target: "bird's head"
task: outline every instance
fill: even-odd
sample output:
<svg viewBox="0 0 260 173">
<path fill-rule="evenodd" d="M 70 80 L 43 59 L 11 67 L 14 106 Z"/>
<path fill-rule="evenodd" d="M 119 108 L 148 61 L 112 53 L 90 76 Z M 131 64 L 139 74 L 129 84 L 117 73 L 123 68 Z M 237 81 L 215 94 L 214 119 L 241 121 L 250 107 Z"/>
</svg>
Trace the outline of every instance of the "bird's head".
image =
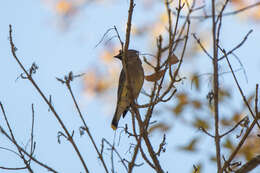
<svg viewBox="0 0 260 173">
<path fill-rule="evenodd" d="M 139 52 L 133 49 L 129 49 L 127 52 L 127 57 L 131 57 L 129 58 L 134 57 L 139 57 Z M 120 53 L 113 57 L 120 59 L 121 61 L 123 56 L 123 51 L 121 50 L 118 52 Z"/>
</svg>

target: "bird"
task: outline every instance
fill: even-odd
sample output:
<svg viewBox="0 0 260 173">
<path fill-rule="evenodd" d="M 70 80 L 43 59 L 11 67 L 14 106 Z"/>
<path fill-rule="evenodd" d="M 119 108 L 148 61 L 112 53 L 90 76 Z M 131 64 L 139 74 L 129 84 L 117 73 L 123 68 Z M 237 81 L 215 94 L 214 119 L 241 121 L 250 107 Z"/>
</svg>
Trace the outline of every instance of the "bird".
<svg viewBox="0 0 260 173">
<path fill-rule="evenodd" d="M 130 86 L 131 87 L 127 87 L 126 74 L 124 70 L 125 69 L 122 69 L 120 74 L 118 87 L 117 94 L 117 104 L 113 119 L 111 124 L 111 128 L 115 130 L 117 129 L 119 120 L 120 120 L 121 116 L 125 117 L 126 113 L 127 113 L 132 102 L 131 96 L 130 93 L 130 88 L 132 89 L 132 95 L 135 101 L 137 99 L 142 88 L 144 80 L 144 71 L 142 65 L 142 63 L 139 57 L 139 53 L 138 51 L 133 49 L 129 49 L 126 54 L 126 67 L 127 65 L 129 79 L 128 80 L 130 84 Z M 120 50 L 118 55 L 114 56 L 116 58 L 120 59 L 123 65 L 123 52 L 124 51 Z"/>
</svg>

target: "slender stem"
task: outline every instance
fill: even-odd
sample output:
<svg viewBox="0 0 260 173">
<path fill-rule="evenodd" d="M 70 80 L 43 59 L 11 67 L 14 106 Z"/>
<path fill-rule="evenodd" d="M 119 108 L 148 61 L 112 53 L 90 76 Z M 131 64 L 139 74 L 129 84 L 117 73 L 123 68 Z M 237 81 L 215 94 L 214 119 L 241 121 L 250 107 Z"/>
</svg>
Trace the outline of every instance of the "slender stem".
<svg viewBox="0 0 260 173">
<path fill-rule="evenodd" d="M 107 173 L 109 172 L 104 160 L 103 157 L 99 151 L 93 138 L 85 121 L 78 105 L 74 95 L 71 88 L 70 83 L 70 81 L 66 81 L 66 85 L 70 93 L 76 108 L 80 117 L 82 122 L 83 122 L 84 127 L 93 145 L 99 157 L 106 172 Z"/>
<path fill-rule="evenodd" d="M 88 173 L 89 171 L 83 158 L 80 152 L 71 135 L 65 125 L 56 111 L 52 105 L 48 100 L 47 98 L 39 87 L 31 76 L 24 67 L 22 63 L 20 61 L 16 55 L 16 49 L 12 39 L 12 27 L 13 26 L 9 25 L 9 40 L 10 38 L 11 51 L 14 58 L 16 60 L 20 67 L 23 71 L 28 79 L 32 84 L 43 99 L 45 102 L 49 107 L 55 117 L 58 121 L 62 128 L 65 132 L 67 136 L 69 141 L 72 145 L 78 156 L 86 172 Z"/>
<path fill-rule="evenodd" d="M 224 172 L 234 158 L 237 154 L 240 149 L 246 140 L 248 136 L 252 130 L 255 125 L 257 120 L 255 118 L 254 120 L 246 131 L 243 137 L 233 152 L 232 152 L 227 161 L 225 161 L 225 162 L 222 169 L 221 168 L 221 172 Z"/>
<path fill-rule="evenodd" d="M 212 27 L 213 45 L 213 66 L 214 74 L 213 78 L 214 78 L 213 82 L 214 98 L 214 108 L 215 126 L 215 137 L 216 153 L 218 173 L 222 172 L 221 171 L 221 152 L 220 145 L 219 126 L 219 110 L 218 97 L 219 89 L 218 62 L 218 53 L 217 46 L 216 31 L 215 12 L 215 0 L 212 0 Z"/>
<path fill-rule="evenodd" d="M 26 167 L 30 173 L 33 173 L 33 171 L 31 167 L 29 162 L 25 159 L 24 155 L 21 150 L 16 140 L 11 127 L 8 120 L 6 115 L 5 112 L 5 111 L 1 102 L 0 101 L 0 105 L 4 118 L 8 128 L 11 136 L 10 140 L 16 147 L 19 153 L 19 156 L 23 161 Z"/>
</svg>

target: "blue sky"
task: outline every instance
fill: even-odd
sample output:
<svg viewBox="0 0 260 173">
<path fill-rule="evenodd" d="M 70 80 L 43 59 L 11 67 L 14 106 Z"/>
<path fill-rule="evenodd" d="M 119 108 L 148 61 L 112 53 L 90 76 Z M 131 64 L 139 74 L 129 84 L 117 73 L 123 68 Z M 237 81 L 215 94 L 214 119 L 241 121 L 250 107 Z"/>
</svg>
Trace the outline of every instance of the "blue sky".
<svg viewBox="0 0 260 173">
<path fill-rule="evenodd" d="M 103 172 L 101 164 L 87 136 L 80 137 L 78 131 L 81 122 L 77 116 L 73 103 L 65 86 L 56 81 L 55 77 L 62 77 L 70 71 L 81 73 L 92 67 L 101 68 L 98 60 L 102 46 L 95 48 L 105 31 L 115 25 L 119 27 L 119 30 L 123 36 L 123 27 L 127 17 L 128 1 L 121 1 L 105 5 L 93 3 L 86 7 L 74 18 L 68 31 L 62 32 L 54 25 L 58 17 L 40 1 L 24 0 L 17 1 L 9 0 L 1 3 L 0 12 L 0 73 L 1 77 L 0 92 L 0 100 L 3 104 L 18 141 L 25 145 L 29 138 L 31 122 L 31 103 L 35 104 L 35 125 L 36 157 L 61 172 L 79 172 L 84 170 L 67 140 L 62 140 L 62 144 L 57 144 L 57 132 L 61 129 L 56 120 L 36 91 L 28 81 L 19 79 L 15 81 L 21 72 L 11 54 L 8 39 L 8 25 L 13 24 L 13 37 L 15 44 L 18 49 L 17 54 L 27 69 L 34 61 L 40 67 L 34 78 L 47 96 L 51 94 L 53 99 L 53 103 L 67 126 L 76 132 L 75 138 L 91 172 Z M 250 95 L 259 79 L 260 65 L 258 50 L 260 37 L 259 24 L 233 17 L 228 17 L 224 20 L 223 39 L 222 45 L 228 50 L 242 40 L 246 32 L 253 28 L 253 33 L 242 48 L 237 51 L 247 73 L 248 83 L 245 79 L 242 72 L 237 73 L 243 89 Z M 174 154 L 163 154 L 160 158 L 163 167 L 170 172 L 177 170 L 177 172 L 191 172 L 192 166 L 200 161 L 206 165 L 205 172 L 211 171 L 215 168 L 213 164 L 206 162 L 205 155 L 214 153 L 214 147 L 207 148 L 200 154 L 192 154 L 181 152 L 175 152 L 176 146 L 187 143 L 191 136 L 204 136 L 199 132 L 176 123 L 171 133 L 167 134 L 167 151 Z M 82 81 L 78 78 L 72 85 L 76 97 L 96 142 L 100 147 L 100 142 L 103 137 L 112 142 L 115 134 L 110 128 L 111 112 L 107 112 L 105 107 L 116 107 L 110 103 L 98 98 L 90 101 L 84 97 L 82 89 Z M 146 11 L 144 15 L 142 6 L 137 3 L 133 20 L 138 24 L 155 16 L 163 10 L 165 6 L 153 6 L 151 11 Z M 13 155 L 5 151 L 0 150 L 0 166 L 21 166 L 22 162 Z M 133 38 L 130 47 L 146 52 L 149 51 L 149 46 L 143 46 L 143 41 L 137 38 Z M 123 136 L 119 147 L 123 155 L 127 152 L 129 142 L 127 137 Z M 210 69 L 210 61 L 205 57 L 195 63 L 202 63 L 198 68 L 206 71 Z M 223 85 L 233 85 L 232 75 L 223 76 Z M 159 132 L 152 135 L 151 140 L 158 144 L 162 137 Z M 0 147 L 11 147 L 1 135 L 0 138 Z M 35 167 L 36 173 L 48 172 L 41 168 Z M 204 144 L 214 146 L 213 141 L 204 140 Z M 147 165 L 135 170 L 139 172 L 147 170 Z M 196 61 L 192 61 L 184 68 L 188 69 Z M 234 94 L 240 99 L 234 86 Z M 4 125 L 2 116 L 0 118 L 0 124 Z M 122 123 L 130 121 L 127 117 Z M 106 150 L 108 157 L 110 152 Z M 107 160 L 110 166 L 109 156 Z M 189 83 L 183 86 L 188 87 Z M 183 74 L 188 73 L 183 70 Z"/>
</svg>

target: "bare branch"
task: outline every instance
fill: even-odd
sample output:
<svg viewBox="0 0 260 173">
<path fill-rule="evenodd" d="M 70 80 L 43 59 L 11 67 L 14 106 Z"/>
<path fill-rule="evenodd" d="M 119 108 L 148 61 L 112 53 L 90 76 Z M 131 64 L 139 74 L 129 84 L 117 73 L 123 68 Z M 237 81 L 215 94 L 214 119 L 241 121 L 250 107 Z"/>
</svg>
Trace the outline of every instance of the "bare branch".
<svg viewBox="0 0 260 173">
<path fill-rule="evenodd" d="M 260 2 L 256 2 L 256 3 L 249 5 L 245 7 L 241 8 L 240 9 L 229 12 L 223 13 L 222 16 L 229 16 L 238 14 L 245 11 L 256 7 L 260 5 Z M 212 18 L 212 15 L 196 16 L 194 15 L 189 17 L 192 19 L 197 19 L 199 20 Z M 188 16 L 184 15 L 180 15 L 180 18 L 185 18 Z M 174 15 L 176 15 L 176 12 L 173 12 Z M 201 7 L 203 8 L 204 6 Z M 201 8 L 197 8 L 200 9 L 201 9 Z"/>
<path fill-rule="evenodd" d="M 9 39 L 11 47 L 11 51 L 14 59 L 15 59 L 19 66 L 23 71 L 28 79 L 32 84 L 43 99 L 44 101 L 49 107 L 55 117 L 58 121 L 62 128 L 65 132 L 67 136 L 68 136 L 70 140 L 69 141 L 72 145 L 80 160 L 86 172 L 88 173 L 89 171 L 83 158 L 76 144 L 70 135 L 70 134 L 62 120 L 54 108 L 50 103 L 46 96 L 44 95 L 42 91 L 31 76 L 26 70 L 23 65 L 20 61 L 16 55 L 16 48 L 13 42 L 12 33 L 12 27 L 13 26 L 9 25 Z"/>
<path fill-rule="evenodd" d="M 255 168 L 259 165 L 260 165 L 260 155 L 257 156 L 249 161 L 236 171 L 234 172 L 237 173 L 247 173 L 254 169 Z"/>
<path fill-rule="evenodd" d="M 102 138 L 102 143 L 104 143 L 104 142 L 108 144 L 111 148 L 111 150 L 115 152 L 120 160 L 120 161 L 123 165 L 126 170 L 127 173 L 128 171 L 126 164 L 125 165 L 124 160 L 121 156 L 117 150 L 114 146 L 115 145 L 113 145 L 108 141 L 104 138 Z"/>
<path fill-rule="evenodd" d="M 227 52 L 226 53 L 227 57 L 230 53 L 231 54 L 240 47 L 244 44 L 248 37 L 253 31 L 252 28 L 246 35 L 242 41 L 235 47 L 231 50 Z M 218 59 L 221 60 L 225 58 L 225 55 L 223 55 L 223 56 Z"/>
<path fill-rule="evenodd" d="M 197 42 L 206 55 L 210 58 L 213 59 L 213 58 L 210 54 L 205 48 L 202 44 L 200 40 L 200 39 L 197 38 L 194 32 L 193 34 L 192 34 L 194 38 Z"/>
<path fill-rule="evenodd" d="M 235 126 L 226 132 L 224 134 L 220 135 L 220 139 L 221 138 L 233 131 L 243 122 L 246 121 L 248 121 L 248 117 L 247 116 L 245 117 L 237 123 L 236 124 Z"/>
<path fill-rule="evenodd" d="M 10 125 L 7 118 L 5 111 L 1 102 L 0 101 L 0 106 L 6 123 L 8 127 L 9 133 L 10 131 L 10 136 L 0 125 L 0 132 L 13 144 L 14 144 L 18 151 L 18 153 L 14 152 L 13 150 L 7 149 L 8 150 L 15 153 L 16 154 L 22 159 L 25 165 L 26 169 L 28 169 L 29 172 L 33 172 L 30 166 L 30 160 L 32 160 L 41 166 L 54 173 L 58 173 L 54 169 L 39 161 L 34 157 L 33 157 L 31 152 L 30 154 L 18 144 L 14 136 Z M 25 155 L 29 157 L 29 161 L 26 160 L 24 156 L 26 156 Z M 1 147 L 2 149 L 4 148 L 2 147 Z"/>
<path fill-rule="evenodd" d="M 69 74 L 66 78 L 66 76 L 64 77 L 67 89 L 68 89 L 71 96 L 73 100 L 73 102 L 77 110 L 79 116 L 84 126 L 84 129 L 87 133 L 97 153 L 99 158 L 101 161 L 104 168 L 107 173 L 109 172 L 104 160 L 103 155 L 102 155 L 97 147 L 97 146 L 87 125 L 84 119 L 82 114 L 75 97 L 71 88 L 71 84 L 70 86 L 71 81 L 73 81 L 73 76 L 69 77 L 70 76 Z M 68 73 L 71 74 L 72 74 L 72 72 Z"/>
<path fill-rule="evenodd" d="M 256 123 L 260 130 L 260 126 L 257 120 L 259 119 L 254 115 L 254 113 L 251 108 L 241 88 L 235 75 L 232 67 L 227 56 L 227 54 L 225 50 L 220 48 L 220 45 L 219 48 L 223 53 L 227 61 L 229 67 L 232 73 L 234 79 L 239 90 L 240 94 L 242 97 L 244 102 L 252 116 L 256 121 Z"/>
<path fill-rule="evenodd" d="M 218 55 L 218 51 L 217 47 L 218 43 L 217 36 L 217 29 L 215 15 L 215 0 L 212 0 L 211 2 L 211 6 L 212 12 L 211 10 L 212 16 L 212 35 L 213 57 L 213 72 L 214 70 L 213 77 L 213 90 L 214 96 L 213 94 L 214 102 L 214 108 L 215 126 L 215 141 L 216 151 L 217 167 L 218 173 L 221 173 L 221 150 L 220 146 L 219 127 L 219 82 Z"/>
<path fill-rule="evenodd" d="M 200 126 L 199 130 L 202 130 L 204 133 L 213 138 L 215 138 L 215 136 L 209 133 L 205 128 L 201 127 Z"/>
</svg>

